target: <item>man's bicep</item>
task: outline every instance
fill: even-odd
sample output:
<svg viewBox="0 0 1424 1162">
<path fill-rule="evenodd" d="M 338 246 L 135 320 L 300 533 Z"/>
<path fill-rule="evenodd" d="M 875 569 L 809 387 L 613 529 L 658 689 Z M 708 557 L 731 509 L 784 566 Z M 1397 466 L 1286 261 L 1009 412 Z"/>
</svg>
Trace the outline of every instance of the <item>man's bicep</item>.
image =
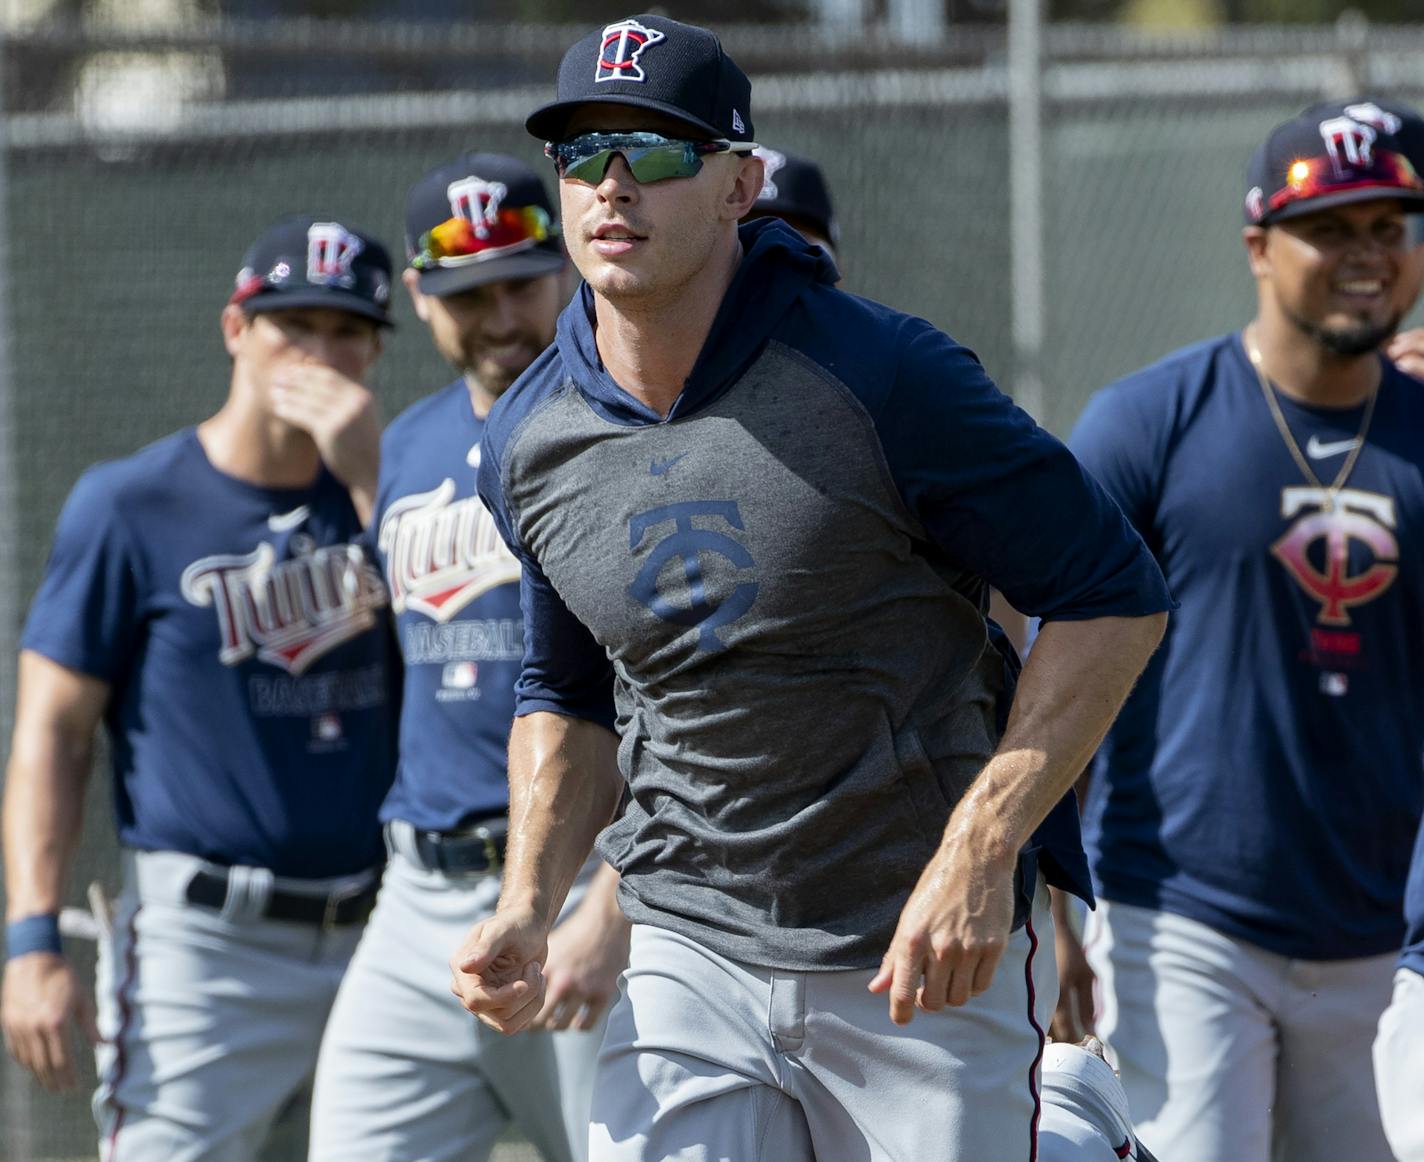
<svg viewBox="0 0 1424 1162">
<path fill-rule="evenodd" d="M 584 625 L 571 613 L 520 536 L 514 516 L 507 504 L 496 450 L 485 441 L 477 476 L 478 493 L 508 548 L 521 565 L 520 596 L 524 638 L 523 665 L 516 686 L 516 717 L 544 711 L 591 720 L 611 730 L 614 718 L 612 702 L 612 670 L 606 654 Z"/>
<path fill-rule="evenodd" d="M 612 668 L 605 651 L 565 604 L 536 562 L 526 557 L 522 562 L 521 593 L 525 649 L 522 671 L 516 686 L 516 716 L 544 712 L 584 719 L 611 731 L 613 726 Z"/>
<path fill-rule="evenodd" d="M 1158 567 L 1116 504 L 1064 446 L 1000 393 L 971 354 L 952 347 L 937 353 L 938 359 L 904 369 L 887 413 L 878 421 L 893 476 L 904 499 L 938 549 L 955 565 L 978 575 L 1000 590 L 1013 607 L 1031 616 L 1083 618 L 1150 613 L 1171 607 Z"/>
</svg>

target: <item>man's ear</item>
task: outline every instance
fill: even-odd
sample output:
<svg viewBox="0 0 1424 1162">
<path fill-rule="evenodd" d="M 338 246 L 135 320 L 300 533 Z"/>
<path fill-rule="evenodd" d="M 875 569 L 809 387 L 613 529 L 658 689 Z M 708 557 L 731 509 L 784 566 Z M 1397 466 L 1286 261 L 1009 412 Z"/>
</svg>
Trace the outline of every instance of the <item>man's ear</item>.
<svg viewBox="0 0 1424 1162">
<path fill-rule="evenodd" d="M 1242 231 L 1242 239 L 1248 255 L 1248 262 L 1253 278 L 1261 278 L 1269 276 L 1271 267 L 1268 249 L 1269 228 L 1258 226 L 1245 226 Z"/>
<path fill-rule="evenodd" d="M 250 319 L 240 306 L 230 303 L 225 306 L 220 317 L 220 325 L 223 336 L 225 348 L 230 356 L 236 358 L 240 347 L 242 334 L 250 324 Z"/>
<path fill-rule="evenodd" d="M 426 297 L 419 289 L 419 272 L 408 267 L 402 271 L 401 280 L 410 297 L 417 316 L 423 322 L 428 323 L 429 312 Z"/>
<path fill-rule="evenodd" d="M 758 199 L 765 182 L 765 170 L 762 158 L 749 154 L 732 154 L 737 163 L 736 177 L 727 195 L 724 207 L 727 216 L 734 220 L 739 220 L 749 212 Z"/>
</svg>

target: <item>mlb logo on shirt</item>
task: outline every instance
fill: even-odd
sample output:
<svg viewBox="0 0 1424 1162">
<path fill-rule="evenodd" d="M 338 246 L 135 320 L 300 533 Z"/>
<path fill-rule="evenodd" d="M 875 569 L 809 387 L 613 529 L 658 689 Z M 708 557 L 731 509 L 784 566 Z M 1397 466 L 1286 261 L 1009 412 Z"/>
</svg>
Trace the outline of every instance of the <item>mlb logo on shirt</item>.
<svg viewBox="0 0 1424 1162">
<path fill-rule="evenodd" d="M 330 743 L 338 741 L 342 738 L 344 733 L 342 723 L 338 714 L 328 713 L 313 718 L 311 723 L 312 737 L 317 742 Z"/>
<path fill-rule="evenodd" d="M 457 689 L 464 690 L 472 688 L 477 684 L 478 668 L 475 663 L 467 661 L 450 663 L 445 666 L 442 675 L 442 685 L 448 689 Z"/>
<path fill-rule="evenodd" d="M 470 661 L 449 662 L 442 669 L 442 689 L 435 695 L 438 701 L 476 700 L 482 695 L 478 687 L 478 665 Z"/>
<path fill-rule="evenodd" d="M 1320 676 L 1320 690 L 1323 694 L 1334 697 L 1341 697 L 1348 693 L 1349 681 L 1347 674 L 1339 672 L 1322 672 Z"/>
</svg>

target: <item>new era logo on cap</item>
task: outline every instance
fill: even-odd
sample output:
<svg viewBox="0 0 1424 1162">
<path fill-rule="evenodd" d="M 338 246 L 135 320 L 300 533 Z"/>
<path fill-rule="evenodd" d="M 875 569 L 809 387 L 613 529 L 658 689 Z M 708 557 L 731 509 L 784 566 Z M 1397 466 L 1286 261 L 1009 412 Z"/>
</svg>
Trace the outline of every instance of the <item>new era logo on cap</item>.
<svg viewBox="0 0 1424 1162">
<path fill-rule="evenodd" d="M 645 26 L 635 19 L 627 19 L 605 27 L 602 34 L 602 44 L 595 71 L 595 82 L 618 81 L 644 82 L 646 74 L 638 59 L 649 47 L 667 39 L 663 32 Z"/>
</svg>

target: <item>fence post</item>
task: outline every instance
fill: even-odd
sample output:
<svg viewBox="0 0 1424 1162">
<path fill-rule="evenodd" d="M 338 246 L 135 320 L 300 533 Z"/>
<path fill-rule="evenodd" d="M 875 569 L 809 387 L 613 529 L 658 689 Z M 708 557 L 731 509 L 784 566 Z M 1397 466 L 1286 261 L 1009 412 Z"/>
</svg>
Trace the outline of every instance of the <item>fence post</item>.
<svg viewBox="0 0 1424 1162">
<path fill-rule="evenodd" d="M 1333 68 L 1326 71 L 1324 95 L 1328 98 L 1345 99 L 1371 90 L 1369 41 L 1370 27 L 1368 17 L 1358 9 L 1348 8 L 1342 12 L 1335 22 L 1335 33 L 1338 47 Z"/>
<path fill-rule="evenodd" d="M 901 43 L 927 45 L 942 43 L 946 37 L 947 23 L 943 0 L 889 0 L 886 13 L 886 23 L 893 36 Z"/>
<path fill-rule="evenodd" d="M 0 740 L 0 751 L 7 760 L 14 704 L 20 609 L 18 568 L 18 499 L 16 475 L 16 443 L 12 346 L 11 276 L 8 241 L 10 144 L 8 128 L 9 16 L 0 17 Z M 34 1132 L 28 1077 L 6 1054 L 0 1051 L 0 1123 L 7 1127 L 0 1141 L 0 1158 L 10 1162 L 29 1162 L 33 1156 Z M 3 870 L 0 866 L 0 913 L 5 901 Z M 4 782 L 4 764 L 0 761 L 0 789 Z"/>
<path fill-rule="evenodd" d="M 868 8 L 868 0 L 813 0 L 811 7 L 816 22 L 824 26 L 834 28 L 863 28 L 867 20 Z"/>
<path fill-rule="evenodd" d="M 1041 353 L 1044 335 L 1044 254 L 1042 188 L 1042 0 L 1009 0 L 1008 25 L 1011 287 L 1011 311 L 1014 358 L 1013 393 L 1017 403 L 1042 422 L 1046 402 L 1041 375 Z"/>
</svg>

